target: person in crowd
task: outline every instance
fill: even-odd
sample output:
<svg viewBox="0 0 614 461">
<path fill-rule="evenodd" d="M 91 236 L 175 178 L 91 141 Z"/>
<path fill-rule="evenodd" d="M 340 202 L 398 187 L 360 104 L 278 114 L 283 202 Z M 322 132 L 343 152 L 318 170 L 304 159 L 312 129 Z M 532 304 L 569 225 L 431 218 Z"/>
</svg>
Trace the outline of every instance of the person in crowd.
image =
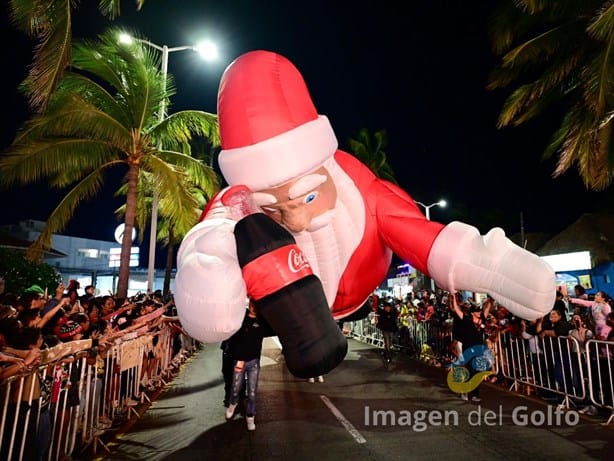
<svg viewBox="0 0 614 461">
<path fill-rule="evenodd" d="M 606 319 L 609 313 L 612 312 L 610 296 L 606 292 L 602 291 L 598 291 L 595 295 L 594 301 L 587 300 L 579 298 L 569 298 L 572 303 L 581 305 L 589 308 L 595 327 L 595 331 L 594 331 L 596 339 L 604 340 L 608 337 L 611 327 L 607 325 Z"/>
<path fill-rule="evenodd" d="M 487 296 L 482 303 L 482 311 L 486 311 L 485 307 L 489 305 L 489 314 L 486 318 L 486 321 L 484 325 L 484 336 L 486 345 L 492 352 L 493 356 L 497 356 L 497 349 L 499 345 L 499 341 L 500 335 L 506 332 L 506 325 L 502 325 L 497 316 L 492 314 L 493 308 L 496 304 L 493 298 L 489 296 Z M 489 383 L 496 383 L 501 378 L 503 378 L 502 374 L 499 376 L 495 374 L 487 378 Z M 493 362 L 493 372 L 496 372 L 495 364 Z"/>
<path fill-rule="evenodd" d="M 246 415 L 247 429 L 251 431 L 255 430 L 256 396 L 260 367 L 260 359 L 264 337 L 273 335 L 274 333 L 268 324 L 258 316 L 254 304 L 250 302 L 240 329 L 230 338 L 230 353 L 234 361 L 233 377 L 230 400 L 226 413 L 226 419 L 231 420 L 234 416 L 239 400 L 241 390 L 247 375 L 247 406 Z"/>
<path fill-rule="evenodd" d="M 104 321 L 110 326 L 112 325 L 112 318 L 114 317 L 116 310 L 116 301 L 114 297 L 110 295 L 106 295 L 101 298 L 101 306 L 99 314 L 99 318 Z"/>
<path fill-rule="evenodd" d="M 528 342 L 531 367 L 530 376 L 537 387 L 537 392 L 540 397 L 544 399 L 556 399 L 555 394 L 544 389 L 550 387 L 549 372 L 546 359 L 542 345 L 542 341 L 537 330 L 538 320 L 528 321 L 523 319 L 520 323 L 521 327 L 520 337 Z"/>
<path fill-rule="evenodd" d="M 559 338 L 568 336 L 572 326 L 561 314 L 558 310 L 552 310 L 549 314 L 547 322 L 542 319 L 537 322 L 537 332 L 542 339 L 547 361 L 548 367 L 552 371 L 554 380 L 560 392 L 567 392 L 573 395 L 573 381 L 571 373 L 571 367 L 568 366 L 570 354 L 568 341 L 559 340 Z"/>
<path fill-rule="evenodd" d="M 232 392 L 232 387 L 234 368 L 234 359 L 231 353 L 231 341 L 232 337 L 221 342 L 220 348 L 222 351 L 222 373 L 224 381 L 224 393 L 223 406 L 228 408 Z M 243 386 L 239 394 L 239 408 L 244 407 L 247 399 L 245 383 L 243 383 Z"/>
<path fill-rule="evenodd" d="M 0 352 L 0 380 L 3 380 L 21 373 L 27 370 L 29 366 L 23 358 L 7 354 Z"/>
<path fill-rule="evenodd" d="M 82 339 L 83 335 L 83 331 L 81 325 L 75 321 L 68 318 L 57 326 L 55 331 L 56 335 L 60 341 L 65 342 Z"/>
<path fill-rule="evenodd" d="M 574 293 L 576 298 L 578 299 L 589 300 L 588 295 L 584 286 L 578 284 L 574 286 Z"/>
<path fill-rule="evenodd" d="M 80 288 L 80 282 L 74 279 L 69 280 L 69 284 L 66 289 L 66 293 L 68 294 L 70 300 L 70 304 L 73 305 L 76 303 L 80 296 L 78 291 Z"/>
<path fill-rule="evenodd" d="M 84 289 L 84 293 L 81 297 L 81 301 L 88 300 L 95 298 L 95 289 L 94 285 L 86 285 Z"/>
<path fill-rule="evenodd" d="M 425 299 L 426 309 L 423 321 L 428 322 L 432 320 L 435 320 L 435 316 L 434 318 L 436 312 L 434 304 L 435 299 L 431 297 L 429 297 Z"/>
<path fill-rule="evenodd" d="M 458 323 L 456 331 L 459 340 L 462 345 L 462 355 L 470 348 L 479 345 L 486 347 L 485 343 L 484 332 L 486 321 L 493 303 L 486 303 L 483 310 L 479 305 L 471 303 L 467 314 L 459 305 L 457 297 L 453 295 L 450 306 L 453 316 L 453 322 Z M 470 392 L 461 394 L 462 400 L 470 400 L 475 403 L 481 402 L 479 386 Z M 466 364 L 472 377 L 477 371 L 472 368 L 471 363 Z"/>
<path fill-rule="evenodd" d="M 44 293 L 40 293 L 37 291 L 25 291 L 19 298 L 20 309 L 17 310 L 22 311 L 32 309 L 42 311 L 48 301 Z"/>
<path fill-rule="evenodd" d="M 19 319 L 17 310 L 11 305 L 0 305 L 0 347 L 3 348 L 7 345 L 7 338 L 19 331 L 22 325 Z"/>
<path fill-rule="evenodd" d="M 9 458 L 8 449 L 10 445 L 9 439 L 21 440 L 21 437 L 25 437 L 24 452 L 22 459 L 40 461 L 46 459 L 52 433 L 51 423 L 52 417 L 49 408 L 49 397 L 40 374 L 36 369 L 41 362 L 41 348 L 43 344 L 43 336 L 40 328 L 28 327 L 21 327 L 19 331 L 7 338 L 9 347 L 5 348 L 5 353 L 23 358 L 27 370 L 32 372 L 26 375 L 22 385 L 15 387 L 9 397 L 10 403 L 7 409 L 4 430 L 0 444 L 0 459 L 17 459 Z M 20 431 L 14 435 L 12 431 L 15 420 Z"/>
<path fill-rule="evenodd" d="M 59 320 L 64 317 L 65 313 L 64 309 L 68 306 L 69 302 L 68 297 L 65 293 L 65 286 L 60 282 L 56 288 L 54 296 L 48 300 L 41 311 L 40 315 L 44 317 L 49 311 L 54 309 L 59 304 L 63 305 L 62 309 L 57 310 L 53 316 L 43 325 L 42 330 L 44 336 L 46 336 L 54 334 L 54 328 Z"/>
<path fill-rule="evenodd" d="M 397 320 L 399 312 L 393 305 L 392 301 L 385 299 L 378 308 L 376 314 L 376 326 L 382 333 L 384 345 L 384 349 L 383 354 L 384 358 L 388 363 L 392 363 L 392 349 L 393 335 L 398 331 Z"/>
<path fill-rule="evenodd" d="M 82 312 L 73 312 L 69 317 L 70 320 L 75 322 L 81 326 L 81 331 L 83 339 L 87 339 L 90 338 L 92 332 L 90 330 L 90 321 L 89 317 L 86 313 Z"/>
<path fill-rule="evenodd" d="M 403 351 L 411 355 L 415 352 L 413 347 L 411 343 L 410 326 L 410 321 L 411 313 L 410 309 L 408 305 L 411 304 L 411 299 L 406 298 L 405 302 L 401 302 L 400 305 L 398 321 L 399 321 L 399 343 Z"/>
<path fill-rule="evenodd" d="M 581 393 L 582 377 L 588 377 L 588 360 L 586 352 L 586 343 L 595 336 L 593 331 L 588 328 L 585 320 L 580 314 L 574 314 L 571 321 L 573 328 L 569 331 L 568 336 L 571 346 L 571 360 L 573 384 L 578 394 Z M 593 416 L 597 414 L 597 408 L 592 404 L 588 394 L 583 401 L 578 404 L 585 406 L 578 411 L 581 413 Z M 595 377 L 598 381 L 598 375 L 595 373 Z"/>
<path fill-rule="evenodd" d="M 553 308 L 554 310 L 558 310 L 563 318 L 566 319 L 568 318 L 568 307 L 564 299 L 565 297 L 562 291 L 558 290 L 556 291 L 555 302 Z"/>
<path fill-rule="evenodd" d="M 64 297 L 60 302 L 50 309 L 46 311 L 44 315 L 41 315 L 42 311 L 37 308 L 32 308 L 22 311 L 19 316 L 23 326 L 35 327 L 43 329 L 48 322 L 55 318 L 57 319 L 56 314 L 70 305 L 67 297 Z"/>
<path fill-rule="evenodd" d="M 452 335 L 452 339 L 450 347 L 450 352 L 454 361 L 462 355 L 462 343 L 460 339 L 461 332 L 460 323 L 461 323 L 457 315 L 454 315 L 453 302 L 452 297 L 456 297 L 456 301 L 463 312 L 464 315 L 468 315 L 470 304 L 463 302 L 459 299 L 460 294 L 454 294 L 450 293 L 448 297 L 448 306 L 452 320 L 452 326 L 451 331 Z"/>
<path fill-rule="evenodd" d="M 222 368 L 221 370 L 224 382 L 224 391 L 223 406 L 227 408 L 229 404 L 231 393 L 233 372 L 234 368 L 234 361 L 230 354 L 230 338 L 229 338 L 221 342 L 220 347 L 222 354 Z"/>
<path fill-rule="evenodd" d="M 108 327 L 108 323 L 100 318 L 100 314 L 102 307 L 100 298 L 95 298 L 89 302 L 91 303 L 88 308 L 88 315 L 90 322 L 90 332 L 98 331 L 104 334 Z"/>
<path fill-rule="evenodd" d="M 610 330 L 607 337 L 607 341 L 614 341 L 614 312 L 610 312 L 607 316 L 606 320 L 606 324 L 610 327 Z"/>
</svg>

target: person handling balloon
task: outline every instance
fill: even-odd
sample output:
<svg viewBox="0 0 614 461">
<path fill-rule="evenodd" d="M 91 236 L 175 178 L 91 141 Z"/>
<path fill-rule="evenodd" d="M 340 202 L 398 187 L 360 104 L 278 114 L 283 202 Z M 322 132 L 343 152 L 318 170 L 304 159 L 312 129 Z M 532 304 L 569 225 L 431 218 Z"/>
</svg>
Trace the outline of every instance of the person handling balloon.
<svg viewBox="0 0 614 461">
<path fill-rule="evenodd" d="M 175 301 L 182 324 L 191 336 L 205 342 L 223 341 L 239 329 L 243 319 L 246 298 L 259 284 L 246 275 L 237 260 L 237 247 L 233 233 L 236 220 L 230 207 L 223 203 L 224 196 L 235 186 L 248 187 L 252 199 L 262 212 L 290 233 L 321 285 L 332 319 L 338 321 L 356 313 L 386 276 L 393 253 L 436 281 L 440 287 L 453 293 L 460 290 L 487 293 L 518 317 L 530 320 L 543 316 L 551 309 L 556 291 L 554 272 L 546 262 L 511 242 L 499 227 L 483 235 L 474 227 L 459 221 L 446 225 L 427 219 L 409 194 L 399 187 L 377 177 L 354 156 L 339 149 L 335 134 L 327 116 L 318 114 L 301 73 L 287 58 L 271 51 L 257 50 L 243 54 L 230 64 L 222 76 L 218 93 L 218 114 L 222 149 L 219 156 L 220 169 L 229 187 L 221 190 L 207 205 L 200 220 L 185 237 L 178 252 L 175 285 Z M 275 330 L 286 328 L 285 336 L 292 337 L 296 322 L 284 319 L 291 307 L 274 312 L 275 322 L 268 321 Z M 318 319 L 300 334 L 317 337 L 320 326 Z M 339 355 L 339 350 L 323 345 L 321 355 Z M 311 376 L 327 373 L 331 369 L 311 369 Z M 319 338 L 311 347 L 326 342 L 326 338 Z M 337 364 L 336 360 L 324 362 L 328 368 Z"/>
</svg>

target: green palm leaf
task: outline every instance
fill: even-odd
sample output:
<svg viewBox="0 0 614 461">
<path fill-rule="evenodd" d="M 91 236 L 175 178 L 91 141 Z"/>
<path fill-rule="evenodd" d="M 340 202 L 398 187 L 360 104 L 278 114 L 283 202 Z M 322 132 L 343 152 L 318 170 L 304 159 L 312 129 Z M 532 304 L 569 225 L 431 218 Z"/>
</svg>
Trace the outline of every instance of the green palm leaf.
<svg viewBox="0 0 614 461">
<path fill-rule="evenodd" d="M 491 73 L 487 89 L 507 88 L 516 85 L 504 103 L 498 121 L 499 128 L 526 123 L 535 118 L 554 105 L 565 108 L 560 127 L 556 130 L 544 152 L 544 159 L 558 155 L 554 176 L 559 176 L 575 166 L 588 189 L 599 190 L 609 187 L 614 176 L 614 153 L 611 146 L 612 121 L 614 94 L 614 65 L 614 6 L 611 1 L 588 0 L 580 2 L 561 2 L 553 0 L 512 0 L 503 2 L 494 15 L 491 32 L 493 48 L 501 57 L 500 63 Z"/>
<path fill-rule="evenodd" d="M 202 197 L 211 197 L 219 188 L 220 182 L 212 169 L 191 156 L 191 142 L 197 137 L 210 137 L 209 144 L 220 144 L 216 116 L 200 111 L 187 111 L 160 121 L 160 109 L 165 106 L 172 91 L 172 78 L 164 79 L 153 56 L 141 44 L 127 48 L 117 43 L 117 29 L 109 29 L 96 41 L 77 42 L 73 50 L 74 66 L 64 76 L 49 102 L 47 111 L 36 115 L 22 126 L 10 148 L 0 159 L 0 186 L 8 187 L 45 181 L 52 187 L 66 190 L 66 196 L 50 215 L 44 230 L 29 254 L 34 255 L 49 247 L 51 235 L 62 230 L 71 219 L 77 205 L 99 193 L 103 184 L 102 171 L 121 166 L 125 176 L 122 191 L 126 197 L 126 204 L 122 211 L 126 230 L 122 248 L 118 286 L 118 296 L 125 296 L 127 291 L 132 230 L 137 222 L 142 232 L 146 225 L 146 216 L 150 214 L 152 193 L 155 189 L 160 197 L 160 210 L 175 234 L 179 235 L 195 224 L 198 217 L 197 208 L 202 205 Z"/>
</svg>

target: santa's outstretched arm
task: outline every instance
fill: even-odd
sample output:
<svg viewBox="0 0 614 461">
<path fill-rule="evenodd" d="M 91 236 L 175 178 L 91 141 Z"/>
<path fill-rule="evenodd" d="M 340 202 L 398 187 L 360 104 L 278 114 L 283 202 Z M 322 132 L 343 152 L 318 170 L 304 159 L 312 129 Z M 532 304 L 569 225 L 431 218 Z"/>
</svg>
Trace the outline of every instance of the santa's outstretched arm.
<svg viewBox="0 0 614 461">
<path fill-rule="evenodd" d="M 246 306 L 246 288 L 241 269 L 237 260 L 236 245 L 233 231 L 235 224 L 228 209 L 221 204 L 221 192 L 211 202 L 202 221 L 193 228 L 183 240 L 179 249 L 177 259 L 177 272 L 175 280 L 175 301 L 182 326 L 195 339 L 205 342 L 218 342 L 230 337 L 240 326 L 244 317 Z"/>
<path fill-rule="evenodd" d="M 494 228 L 482 237 L 476 228 L 460 222 L 452 222 L 443 229 L 434 242 L 428 260 L 428 269 L 431 276 L 444 288 L 450 291 L 467 290 L 489 294 L 511 312 L 520 318 L 532 320 L 542 317 L 551 310 L 555 300 L 556 289 L 554 272 L 548 264 L 536 255 L 523 249 L 509 240 L 502 229 Z"/>
<path fill-rule="evenodd" d="M 475 227 L 459 222 L 453 222 L 445 226 L 435 222 L 417 218 L 421 213 L 413 200 L 401 189 L 387 182 L 380 181 L 375 187 L 377 195 L 377 212 L 379 232 L 393 252 L 435 280 L 440 287 L 451 292 L 463 290 L 489 294 L 516 316 L 529 320 L 533 320 L 543 316 L 551 310 L 554 303 L 556 290 L 554 271 L 545 261 L 511 242 L 500 228 L 495 228 L 483 236 Z"/>
</svg>

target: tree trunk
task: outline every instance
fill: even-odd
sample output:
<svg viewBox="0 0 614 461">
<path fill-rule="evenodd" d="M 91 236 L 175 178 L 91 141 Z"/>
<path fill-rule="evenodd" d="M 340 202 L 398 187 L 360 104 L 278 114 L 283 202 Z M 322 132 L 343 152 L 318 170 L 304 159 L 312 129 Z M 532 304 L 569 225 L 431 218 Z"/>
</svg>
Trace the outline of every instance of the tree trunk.
<svg viewBox="0 0 614 461">
<path fill-rule="evenodd" d="M 169 242 L 167 246 L 167 259 L 166 263 L 164 283 L 163 288 L 163 294 L 167 296 L 170 292 L 170 284 L 172 271 L 174 263 L 174 256 L 175 248 L 174 235 L 172 225 L 169 229 L 169 233 L 168 238 Z"/>
<path fill-rule="evenodd" d="M 125 225 L 121 249 L 119 273 L 116 297 L 125 298 L 128 292 L 129 279 L 130 275 L 130 262 L 132 243 L 132 237 L 136 215 L 137 199 L 138 165 L 131 162 L 127 176 L 127 187 L 125 217 Z"/>
</svg>

